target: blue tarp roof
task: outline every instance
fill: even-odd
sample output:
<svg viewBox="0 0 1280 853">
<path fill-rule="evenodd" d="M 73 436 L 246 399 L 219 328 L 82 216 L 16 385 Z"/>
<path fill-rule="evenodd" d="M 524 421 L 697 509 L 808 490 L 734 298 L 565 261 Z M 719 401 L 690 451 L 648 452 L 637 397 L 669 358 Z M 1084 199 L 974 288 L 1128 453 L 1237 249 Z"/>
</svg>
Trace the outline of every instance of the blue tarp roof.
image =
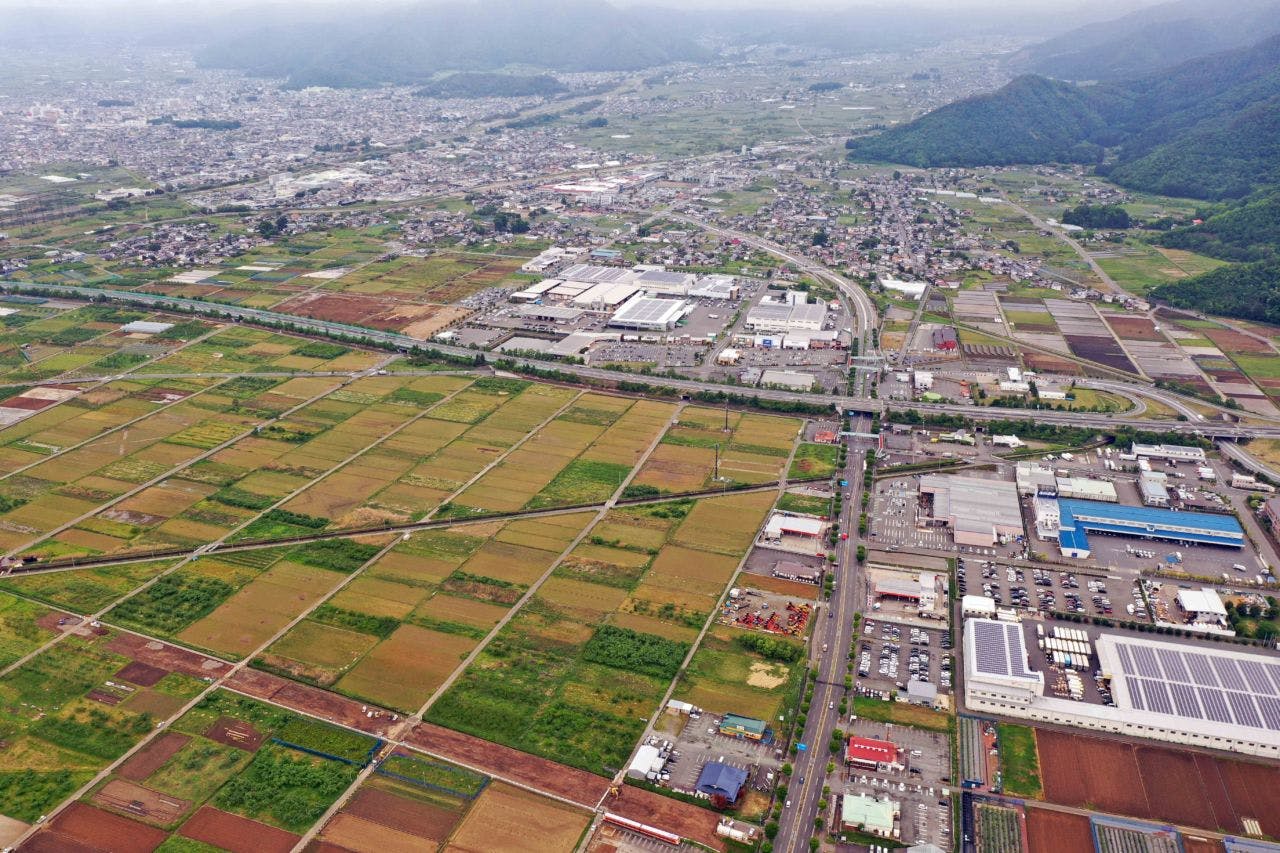
<svg viewBox="0 0 1280 853">
<path fill-rule="evenodd" d="M 711 795 L 721 795 L 730 801 L 736 801 L 741 789 L 747 780 L 749 774 L 746 770 L 718 762 L 709 762 L 703 767 L 696 785 L 698 791 Z"/>
<path fill-rule="evenodd" d="M 1234 516 L 1146 507 L 1135 507 L 1096 501 L 1060 499 L 1058 503 L 1060 516 L 1060 547 L 1089 550 L 1087 531 L 1141 536 L 1171 540 L 1241 547 L 1243 543 L 1243 530 Z"/>
<path fill-rule="evenodd" d="M 1085 515 L 1127 525 L 1138 524 L 1198 528 L 1206 532 L 1243 534 L 1240 524 L 1234 516 L 1223 514 L 1192 512 L 1150 507 L 1136 507 L 1098 501 L 1060 499 L 1058 503 L 1064 522 L 1068 514 L 1072 516 Z"/>
</svg>

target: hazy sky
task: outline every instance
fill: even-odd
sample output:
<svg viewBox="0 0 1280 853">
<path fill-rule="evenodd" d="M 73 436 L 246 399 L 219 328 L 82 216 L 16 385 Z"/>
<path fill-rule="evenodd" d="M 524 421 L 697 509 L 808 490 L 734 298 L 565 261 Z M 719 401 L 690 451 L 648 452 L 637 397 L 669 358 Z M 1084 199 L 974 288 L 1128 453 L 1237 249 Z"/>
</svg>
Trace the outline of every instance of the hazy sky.
<svg viewBox="0 0 1280 853">
<path fill-rule="evenodd" d="M 1035 10 L 1058 9 L 1066 16 L 1083 9 L 1111 10 L 1115 16 L 1162 0 L 881 0 L 602 0 L 620 6 L 636 5 L 717 8 L 772 8 L 849 9 L 862 7 L 891 8 L 913 7 L 946 10 L 982 9 Z M 255 5 L 251 0 L 92 0 L 0 0 L 0 7 L 65 9 L 117 7 L 136 9 L 163 7 L 170 9 L 192 8 L 196 9 L 243 8 Z M 258 5 L 269 6 L 290 5 L 305 6 L 350 5 L 349 0 L 264 0 Z M 408 5 L 415 0 L 362 0 L 361 5 Z M 458 0 L 417 0 L 416 3 L 453 2 Z M 533 6 L 540 0 L 524 0 Z"/>
</svg>

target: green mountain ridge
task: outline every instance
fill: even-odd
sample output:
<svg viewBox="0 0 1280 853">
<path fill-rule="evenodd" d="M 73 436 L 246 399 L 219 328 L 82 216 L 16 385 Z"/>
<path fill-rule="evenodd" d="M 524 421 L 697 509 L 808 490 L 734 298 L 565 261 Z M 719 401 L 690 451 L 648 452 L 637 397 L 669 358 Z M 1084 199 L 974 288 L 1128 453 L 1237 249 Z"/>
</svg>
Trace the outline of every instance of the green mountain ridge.
<svg viewBox="0 0 1280 853">
<path fill-rule="evenodd" d="M 1060 162 L 1093 164 L 1097 173 L 1131 189 L 1210 202 L 1198 213 L 1199 223 L 1172 229 L 1155 239 L 1163 246 L 1190 250 L 1238 263 L 1153 289 L 1151 297 L 1176 305 L 1230 316 L 1280 323 L 1280 35 L 1252 46 L 1187 61 L 1171 69 L 1130 81 L 1082 86 L 1030 75 L 1019 77 L 997 91 L 953 103 L 876 136 L 847 142 L 848 158 L 931 167 L 963 167 Z"/>
<path fill-rule="evenodd" d="M 848 144 L 850 159 L 905 163 L 919 167 L 999 165 L 1054 162 L 1095 163 L 1116 182 L 1134 189 L 1206 199 L 1241 198 L 1280 180 L 1280 37 L 1273 37 L 1254 46 L 1187 62 L 1166 72 L 1126 82 L 1085 87 L 1034 76 L 1020 76 L 996 92 L 953 103 L 869 139 L 851 140 Z M 1104 148 L 1115 150 L 1115 162 L 1103 162 Z"/>
</svg>

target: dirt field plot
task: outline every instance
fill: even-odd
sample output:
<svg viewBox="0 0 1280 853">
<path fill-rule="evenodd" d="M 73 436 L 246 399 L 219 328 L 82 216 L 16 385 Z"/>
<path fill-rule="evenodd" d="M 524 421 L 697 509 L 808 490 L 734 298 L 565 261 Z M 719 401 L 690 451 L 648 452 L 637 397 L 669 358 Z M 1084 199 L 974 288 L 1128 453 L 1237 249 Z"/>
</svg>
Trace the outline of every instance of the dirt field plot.
<svg viewBox="0 0 1280 853">
<path fill-rule="evenodd" d="M 1119 338 L 1128 340 L 1151 341 L 1163 341 L 1166 339 L 1150 319 L 1143 317 L 1132 317 L 1120 315 L 1107 315 L 1104 319 Z"/>
<path fill-rule="evenodd" d="M 434 851 L 439 849 L 437 842 L 356 815 L 348 811 L 342 811 L 335 815 L 325 826 L 320 836 L 325 841 L 351 853 L 418 853 L 423 850 Z"/>
<path fill-rule="evenodd" d="M 1228 354 L 1253 355 L 1261 355 L 1272 354 L 1276 351 L 1267 343 L 1254 337 L 1232 329 L 1220 328 L 1207 328 L 1202 330 L 1204 335 L 1214 342 L 1222 351 Z"/>
<path fill-rule="evenodd" d="M 1029 853 L 1093 853 L 1095 848 L 1089 820 L 1087 816 L 1062 813 L 1040 808 L 1029 807 L 1026 811 L 1026 819 Z"/>
<path fill-rule="evenodd" d="M 725 841 L 714 833 L 720 817 L 709 810 L 658 794 L 627 786 L 620 797 L 611 801 L 609 805 L 609 811 L 640 822 L 666 829 L 714 850 L 725 850 Z"/>
<path fill-rule="evenodd" d="M 189 736 L 173 732 L 167 732 L 154 740 L 124 763 L 117 771 L 117 775 L 133 781 L 142 781 L 163 765 L 190 740 Z"/>
<path fill-rule="evenodd" d="M 94 850 L 108 850 L 114 853 L 150 853 L 168 836 L 165 831 L 81 803 L 73 803 L 59 814 L 46 829 L 36 835 L 24 848 L 37 851 Z"/>
<path fill-rule="evenodd" d="M 1236 832 L 1243 831 L 1243 818 L 1256 818 L 1269 836 L 1280 830 L 1280 770 L 1273 766 L 1162 747 L 1143 746 L 1105 739 L 1038 730 L 1037 737 L 1046 800 L 1067 805 L 1083 805 L 1118 814 Z"/>
<path fill-rule="evenodd" d="M 265 824 L 205 806 L 180 828 L 180 835 L 235 853 L 289 853 L 298 840 L 299 836 Z"/>
<path fill-rule="evenodd" d="M 250 752 L 254 752 L 265 741 L 265 735 L 259 732 L 248 722 L 227 716 L 223 716 L 218 718 L 204 734 L 210 740 Z"/>
<path fill-rule="evenodd" d="M 558 853 L 574 846 L 589 823 L 589 815 L 555 801 L 500 783 L 494 783 L 482 794 L 452 838 L 446 850 L 462 853 Z"/>
<path fill-rule="evenodd" d="M 184 814 L 191 805 L 188 801 L 166 795 L 126 780 L 117 779 L 109 782 L 91 797 L 95 803 L 110 810 L 123 813 L 154 824 L 163 825 L 171 824 Z"/>
<path fill-rule="evenodd" d="M 405 784 L 374 778 L 357 792 L 343 810 L 360 817 L 424 839 L 439 841 L 446 839 L 462 817 L 462 803 L 450 800 L 438 794 L 430 795 L 430 799 L 415 797 L 418 793 Z M 457 803 L 453 808 L 445 808 L 440 802 Z"/>
</svg>

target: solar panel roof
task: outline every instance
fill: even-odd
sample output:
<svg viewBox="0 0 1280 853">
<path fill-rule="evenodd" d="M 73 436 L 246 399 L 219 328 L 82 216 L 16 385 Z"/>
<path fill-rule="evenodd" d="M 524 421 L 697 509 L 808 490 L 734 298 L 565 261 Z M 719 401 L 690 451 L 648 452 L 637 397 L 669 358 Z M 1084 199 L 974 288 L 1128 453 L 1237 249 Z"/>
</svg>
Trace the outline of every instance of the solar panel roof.
<svg viewBox="0 0 1280 853">
<path fill-rule="evenodd" d="M 1106 634 L 1099 642 L 1100 652 L 1106 645 L 1114 649 L 1119 671 L 1112 673 L 1112 679 L 1121 681 L 1129 703 L 1134 709 L 1198 720 L 1280 731 L 1280 663 L 1273 663 L 1256 655 L 1218 652 L 1210 649 L 1187 648 Z"/>
</svg>

